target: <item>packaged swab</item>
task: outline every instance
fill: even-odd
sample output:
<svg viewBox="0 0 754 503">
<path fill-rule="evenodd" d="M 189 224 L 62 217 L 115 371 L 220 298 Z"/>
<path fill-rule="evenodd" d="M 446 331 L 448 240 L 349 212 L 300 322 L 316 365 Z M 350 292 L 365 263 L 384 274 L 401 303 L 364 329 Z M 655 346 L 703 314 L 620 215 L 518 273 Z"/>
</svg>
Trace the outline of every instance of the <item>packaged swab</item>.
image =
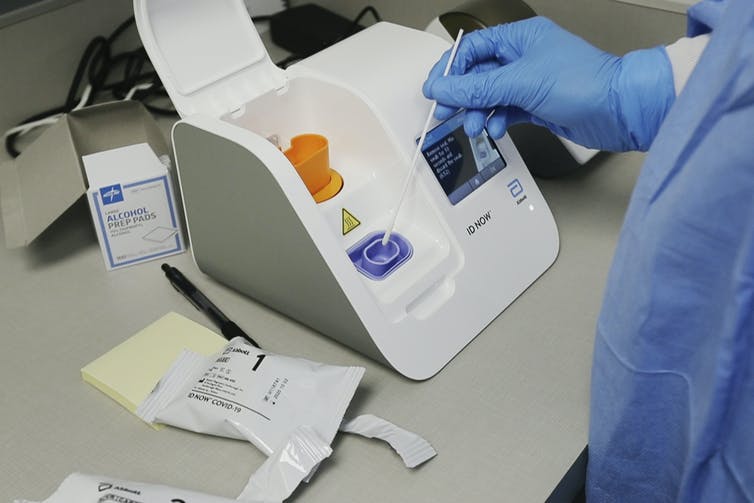
<svg viewBox="0 0 754 503">
<path fill-rule="evenodd" d="M 105 476 L 91 475 L 74 473 L 65 478 L 53 495 L 39 503 L 109 503 L 126 502 L 142 503 L 181 501 L 188 503 L 239 503 L 235 500 L 166 486 L 121 480 Z M 13 503 L 34 503 L 26 500 L 17 500 Z"/>
<path fill-rule="evenodd" d="M 337 432 L 346 410 L 364 373 L 364 368 L 327 365 L 303 359 L 279 355 L 253 347 L 240 338 L 234 338 L 215 356 L 207 357 L 188 351 L 182 353 L 153 391 L 138 408 L 137 415 L 146 421 L 166 424 L 196 432 L 248 440 L 268 456 L 278 449 L 298 426 L 305 425 L 311 427 L 318 436 L 329 445 Z"/>
<path fill-rule="evenodd" d="M 290 436 L 281 449 L 268 458 L 252 476 L 243 492 L 236 500 L 160 485 L 128 481 L 103 476 L 74 473 L 68 476 L 51 496 L 40 503 L 154 503 L 236 503 L 240 501 L 247 503 L 279 503 L 288 498 L 300 483 L 320 462 L 331 454 L 331 448 L 310 427 L 298 427 Z M 26 500 L 16 500 L 15 503 L 34 503 Z"/>
</svg>

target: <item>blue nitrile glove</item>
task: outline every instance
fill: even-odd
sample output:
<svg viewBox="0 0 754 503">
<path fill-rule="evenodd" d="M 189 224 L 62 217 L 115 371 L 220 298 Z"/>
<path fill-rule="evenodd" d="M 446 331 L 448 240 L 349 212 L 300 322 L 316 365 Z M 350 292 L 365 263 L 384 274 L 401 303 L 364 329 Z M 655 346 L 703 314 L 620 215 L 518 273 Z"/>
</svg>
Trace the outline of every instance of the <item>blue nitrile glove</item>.
<svg viewBox="0 0 754 503">
<path fill-rule="evenodd" d="M 504 135 L 507 128 L 515 123 L 528 122 L 547 127 L 554 133 L 587 147 L 614 151 L 647 150 L 675 99 L 672 69 L 664 47 L 633 51 L 620 58 L 603 52 L 545 18 L 537 17 L 473 32 L 462 38 L 449 77 L 442 76 L 449 54 L 445 53 L 431 71 L 423 89 L 425 96 L 438 102 L 435 118 L 444 120 L 461 108 L 466 109 L 464 123 L 465 132 L 471 137 L 477 136 L 485 125 L 492 136 L 498 138 Z"/>
</svg>

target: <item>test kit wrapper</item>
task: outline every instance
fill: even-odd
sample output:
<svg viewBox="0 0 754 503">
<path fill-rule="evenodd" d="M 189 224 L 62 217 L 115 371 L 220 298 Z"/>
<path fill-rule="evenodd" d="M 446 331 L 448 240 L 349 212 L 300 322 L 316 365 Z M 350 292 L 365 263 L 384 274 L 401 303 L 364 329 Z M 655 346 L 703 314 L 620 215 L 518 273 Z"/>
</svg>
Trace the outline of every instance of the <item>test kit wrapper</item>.
<svg viewBox="0 0 754 503">
<path fill-rule="evenodd" d="M 139 102 L 128 100 L 93 105 L 65 114 L 53 125 L 48 128 L 15 159 L 0 166 L 0 208 L 6 247 L 13 248 L 28 246 L 46 230 L 54 225 L 62 214 L 88 193 L 89 182 L 84 170 L 83 157 L 100 152 L 146 142 L 158 158 L 170 158 L 170 148 L 158 124 L 145 107 Z M 176 220 L 183 222 L 183 212 L 180 200 L 176 200 Z M 170 183 L 177 188 L 177 176 L 175 170 L 168 169 Z"/>
<path fill-rule="evenodd" d="M 391 422 L 377 416 L 366 414 L 349 419 L 344 420 L 340 427 L 341 432 L 354 434 L 369 438 L 378 439 L 388 443 L 401 458 L 407 468 L 415 468 L 432 458 L 437 454 L 429 442 L 417 434 L 399 427 Z"/>
<path fill-rule="evenodd" d="M 304 359 L 282 356 L 253 347 L 240 338 L 235 338 L 216 356 L 208 357 L 187 351 L 182 353 L 154 390 L 138 408 L 137 415 L 146 421 L 166 424 L 192 431 L 225 437 L 248 440 L 268 456 L 281 447 L 293 430 L 302 425 L 310 426 L 328 445 L 332 442 L 355 391 L 364 373 L 364 368 L 327 365 Z"/>
</svg>

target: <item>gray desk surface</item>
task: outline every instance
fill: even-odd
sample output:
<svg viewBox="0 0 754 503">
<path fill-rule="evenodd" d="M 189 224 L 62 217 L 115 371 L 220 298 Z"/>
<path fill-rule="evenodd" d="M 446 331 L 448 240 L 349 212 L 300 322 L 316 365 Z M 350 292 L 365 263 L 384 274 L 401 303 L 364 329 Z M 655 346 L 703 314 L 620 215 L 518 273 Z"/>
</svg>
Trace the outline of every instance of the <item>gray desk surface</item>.
<svg viewBox="0 0 754 503">
<path fill-rule="evenodd" d="M 585 445 L 587 436 L 590 361 L 595 323 L 608 268 L 625 208 L 643 157 L 638 154 L 602 155 L 573 176 L 539 182 L 560 227 L 561 249 L 557 262 L 443 370 L 429 382 L 413 382 L 201 275 L 188 253 L 169 259 L 269 350 L 325 362 L 366 366 L 367 371 L 349 413 L 375 413 L 425 436 L 435 447 L 439 456 L 418 469 L 409 471 L 384 443 L 340 434 L 334 442 L 334 452 L 311 483 L 299 489 L 291 501 L 321 502 L 452 501 L 543 501 Z M 77 204 L 29 247 L 10 251 L 0 246 L 0 308 L 2 412 L 0 418 L 0 502 L 20 497 L 44 500 L 69 472 L 78 471 L 171 485 L 231 497 L 237 496 L 251 473 L 264 461 L 261 452 L 243 442 L 204 436 L 169 428 L 156 432 L 82 380 L 78 369 L 169 311 L 175 311 L 209 327 L 211 323 L 171 288 L 159 269 L 160 261 L 106 273 L 86 205 Z"/>
</svg>

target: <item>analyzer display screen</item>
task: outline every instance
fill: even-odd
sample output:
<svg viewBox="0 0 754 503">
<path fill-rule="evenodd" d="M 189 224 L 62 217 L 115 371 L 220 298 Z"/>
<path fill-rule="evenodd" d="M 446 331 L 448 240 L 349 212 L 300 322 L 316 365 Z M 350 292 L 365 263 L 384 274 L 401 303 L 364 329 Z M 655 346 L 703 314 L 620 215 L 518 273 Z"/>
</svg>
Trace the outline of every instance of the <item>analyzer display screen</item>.
<svg viewBox="0 0 754 503">
<path fill-rule="evenodd" d="M 481 135 L 470 139 L 463 130 L 463 115 L 462 111 L 429 131 L 426 136 L 422 151 L 424 157 L 451 203 L 455 205 L 503 169 L 507 165 L 495 143 L 489 136 L 485 129 Z"/>
</svg>

